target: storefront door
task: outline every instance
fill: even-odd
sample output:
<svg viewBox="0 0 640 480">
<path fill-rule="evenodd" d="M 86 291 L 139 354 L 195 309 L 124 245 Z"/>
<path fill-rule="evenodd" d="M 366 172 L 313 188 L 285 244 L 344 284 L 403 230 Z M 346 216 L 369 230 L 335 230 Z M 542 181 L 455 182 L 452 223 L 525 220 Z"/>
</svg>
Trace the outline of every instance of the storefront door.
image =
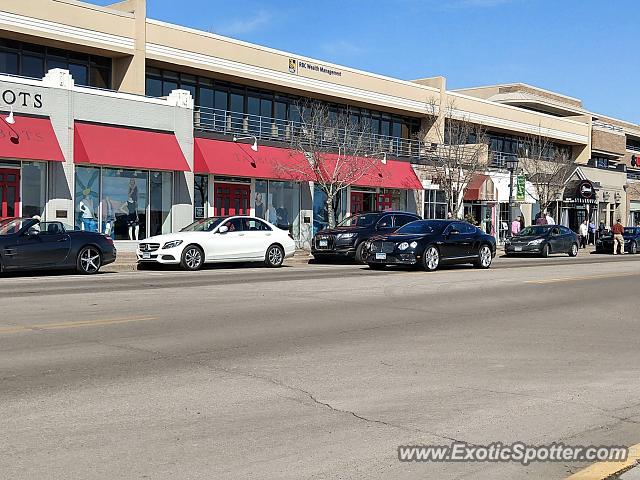
<svg viewBox="0 0 640 480">
<path fill-rule="evenodd" d="M 214 183 L 214 216 L 250 215 L 250 185 L 244 184 Z"/>
<path fill-rule="evenodd" d="M 16 169 L 0 169 L 0 219 L 10 217 L 15 217 L 19 215 L 20 197 L 20 171 Z"/>
</svg>

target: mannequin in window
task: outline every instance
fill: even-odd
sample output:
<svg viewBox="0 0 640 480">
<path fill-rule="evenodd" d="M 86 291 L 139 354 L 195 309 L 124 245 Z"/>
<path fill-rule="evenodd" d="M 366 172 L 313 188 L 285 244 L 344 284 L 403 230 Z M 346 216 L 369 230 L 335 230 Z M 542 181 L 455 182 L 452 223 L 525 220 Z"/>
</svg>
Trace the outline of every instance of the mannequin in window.
<svg viewBox="0 0 640 480">
<path fill-rule="evenodd" d="M 114 225 L 116 220 L 115 211 L 114 207 L 113 202 L 110 197 L 106 197 L 104 201 L 105 222 L 104 229 L 104 235 L 110 235 L 113 233 Z"/>
<path fill-rule="evenodd" d="M 138 241 L 139 237 L 139 232 L 138 201 L 138 189 L 134 178 L 131 178 L 129 184 L 127 201 L 125 206 L 126 208 L 128 231 L 129 239 Z"/>
<path fill-rule="evenodd" d="M 93 211 L 93 204 L 89 196 L 90 192 L 89 188 L 88 189 L 83 190 L 83 196 L 79 203 L 78 208 L 82 215 L 81 229 L 88 231 L 94 231 L 95 223 Z"/>
</svg>

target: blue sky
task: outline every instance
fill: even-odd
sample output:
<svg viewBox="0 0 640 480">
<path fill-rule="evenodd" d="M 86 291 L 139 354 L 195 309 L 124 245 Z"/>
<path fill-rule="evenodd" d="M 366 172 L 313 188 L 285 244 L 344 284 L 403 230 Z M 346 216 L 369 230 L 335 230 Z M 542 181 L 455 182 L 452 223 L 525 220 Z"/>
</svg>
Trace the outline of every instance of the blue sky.
<svg viewBox="0 0 640 480">
<path fill-rule="evenodd" d="M 585 107 L 594 111 L 640 124 L 640 22 L 640 3 L 636 0 L 362 0 L 271 1 L 249 0 L 180 0 L 178 9 L 176 0 L 147 0 L 149 17 L 201 29 L 335 63 L 404 79 L 441 75 L 446 76 L 449 89 L 520 81 L 582 99 Z M 94 3 L 107 4 L 112 2 L 95 0 Z"/>
</svg>

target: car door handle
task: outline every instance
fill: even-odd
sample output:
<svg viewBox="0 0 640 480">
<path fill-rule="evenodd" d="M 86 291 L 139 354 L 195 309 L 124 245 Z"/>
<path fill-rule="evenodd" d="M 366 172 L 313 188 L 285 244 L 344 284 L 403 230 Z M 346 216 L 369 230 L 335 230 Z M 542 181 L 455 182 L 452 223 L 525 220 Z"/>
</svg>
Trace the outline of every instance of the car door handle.
<svg viewBox="0 0 640 480">
<path fill-rule="evenodd" d="M 266 236 L 270 236 L 273 234 L 271 233 L 266 233 Z"/>
<path fill-rule="evenodd" d="M 242 233 L 239 233 L 238 236 L 243 236 L 246 234 Z"/>
</svg>

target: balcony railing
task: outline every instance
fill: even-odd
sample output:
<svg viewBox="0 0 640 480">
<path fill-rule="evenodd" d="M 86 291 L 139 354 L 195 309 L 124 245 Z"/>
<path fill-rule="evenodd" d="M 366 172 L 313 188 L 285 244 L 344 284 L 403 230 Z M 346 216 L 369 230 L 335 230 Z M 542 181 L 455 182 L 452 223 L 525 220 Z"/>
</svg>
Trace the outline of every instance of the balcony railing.
<svg viewBox="0 0 640 480">
<path fill-rule="evenodd" d="M 601 121 L 596 120 L 592 122 L 593 127 L 595 127 L 612 131 L 618 133 L 624 133 L 624 129 L 622 127 Z"/>
<path fill-rule="evenodd" d="M 327 138 L 327 145 L 332 144 L 331 139 L 335 133 L 334 129 L 324 132 L 306 132 L 302 123 L 270 117 L 246 114 L 224 110 L 198 106 L 194 112 L 194 128 L 197 130 L 225 135 L 254 135 L 260 140 L 290 143 L 295 136 L 319 134 L 320 142 Z M 362 149 L 373 153 L 385 152 L 390 156 L 418 159 L 426 154 L 424 147 L 428 149 L 430 144 L 425 145 L 417 140 L 394 137 L 375 134 L 368 134 Z"/>
</svg>

